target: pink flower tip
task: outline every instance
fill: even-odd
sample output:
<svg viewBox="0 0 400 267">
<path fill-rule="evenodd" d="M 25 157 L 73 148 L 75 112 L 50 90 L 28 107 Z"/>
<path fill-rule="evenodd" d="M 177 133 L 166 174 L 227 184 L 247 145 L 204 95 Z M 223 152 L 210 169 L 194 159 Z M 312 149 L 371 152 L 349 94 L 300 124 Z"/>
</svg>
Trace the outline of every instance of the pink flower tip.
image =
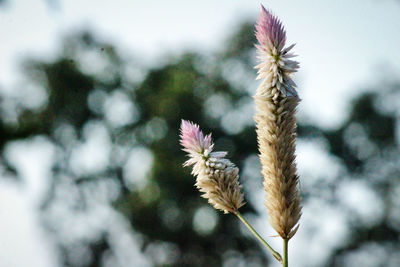
<svg viewBox="0 0 400 267">
<path fill-rule="evenodd" d="M 182 150 L 190 154 L 194 154 L 196 153 L 201 154 L 206 153 L 210 153 L 213 147 L 212 139 L 211 138 L 211 134 L 204 136 L 203 132 L 201 131 L 199 126 L 190 121 L 182 120 L 180 130 L 180 143 L 184 148 Z"/>
<path fill-rule="evenodd" d="M 269 11 L 261 4 L 261 13 L 256 25 L 256 36 L 259 43 L 264 46 L 269 47 L 273 46 L 279 51 L 285 46 L 286 38 L 286 33 L 282 24 L 280 20 Z"/>
</svg>

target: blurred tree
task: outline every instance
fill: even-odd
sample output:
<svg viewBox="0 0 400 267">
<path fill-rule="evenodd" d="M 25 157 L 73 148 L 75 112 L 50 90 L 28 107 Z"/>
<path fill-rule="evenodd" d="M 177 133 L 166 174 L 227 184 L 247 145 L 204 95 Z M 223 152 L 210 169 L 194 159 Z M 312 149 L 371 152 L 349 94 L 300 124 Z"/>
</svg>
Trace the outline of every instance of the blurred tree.
<svg viewBox="0 0 400 267">
<path fill-rule="evenodd" d="M 156 266 L 268 266 L 269 259 L 253 238 L 241 232 L 236 218 L 218 213 L 211 209 L 195 188 L 193 177 L 181 166 L 185 159 L 178 143 L 178 128 L 182 118 L 197 122 L 206 130 L 213 131 L 217 150 L 228 150 L 231 159 L 243 170 L 246 160 L 258 152 L 252 117 L 252 88 L 255 88 L 253 24 L 246 23 L 228 41 L 226 50 L 213 55 L 201 56 L 195 53 L 186 53 L 171 59 L 167 65 L 147 70 L 141 68 L 136 60 L 118 51 L 113 45 L 98 40 L 86 32 L 65 38 L 63 53 L 55 61 L 30 60 L 23 65 L 30 84 L 35 84 L 36 95 L 45 95 L 41 105 L 33 108 L 16 99 L 1 100 L 0 147 L 5 168 L 17 178 L 18 170 L 8 162 L 3 150 L 6 144 L 40 135 L 46 137 L 56 148 L 52 184 L 42 206 L 43 222 L 58 242 L 65 266 L 132 266 L 132 257 L 128 256 L 132 247 L 127 240 L 133 240 Z M 354 101 L 349 118 L 336 130 L 326 130 L 302 123 L 298 126 L 300 138 L 310 140 L 325 140 L 329 146 L 329 152 L 340 160 L 346 168 L 346 175 L 321 188 L 304 190 L 304 198 L 324 198 L 319 192 L 329 190 L 331 194 L 328 200 L 339 206 L 344 205 L 336 194 L 336 182 L 351 179 L 364 180 L 384 199 L 383 215 L 373 224 L 363 222 L 356 216 L 349 217 L 352 237 L 334 249 L 325 266 L 344 266 L 372 244 L 386 249 L 381 265 L 393 266 L 400 261 L 399 234 L 400 216 L 396 212 L 400 205 L 396 194 L 400 189 L 398 166 L 399 157 L 397 128 L 399 114 L 385 103 L 399 97 L 400 83 L 392 82 L 386 88 L 360 96 Z M 256 213 L 250 202 L 244 208 L 243 213 Z M 123 214 L 130 225 L 125 225 L 119 214 Z M 16 113 L 10 115 L 8 110 L 11 105 Z"/>
<path fill-rule="evenodd" d="M 216 119 L 207 119 L 204 102 L 216 97 L 230 106 L 239 106 L 245 94 L 242 90 L 233 91 L 229 82 L 223 77 L 220 63 L 214 58 L 205 59 L 195 54 L 184 54 L 165 66 L 145 72 L 133 63 L 126 60 L 111 45 L 97 41 L 88 32 L 66 38 L 62 56 L 53 62 L 29 61 L 24 66 L 27 74 L 40 90 L 45 90 L 47 99 L 41 108 L 31 109 L 22 107 L 15 103 L 19 111 L 15 125 L 1 124 L 1 144 L 44 134 L 58 148 L 59 160 L 55 163 L 52 187 L 43 206 L 44 222 L 55 235 L 59 242 L 66 266 L 86 265 L 99 266 L 103 255 L 113 251 L 109 230 L 105 227 L 99 230 L 95 238 L 91 240 L 83 235 L 71 240 L 65 240 L 64 236 L 69 234 L 62 224 L 69 220 L 68 216 L 88 216 L 94 207 L 91 203 L 94 197 L 91 191 L 106 180 L 116 188 L 118 194 L 108 201 L 128 218 L 134 230 L 142 234 L 142 249 L 151 256 L 158 251 L 166 250 L 167 256 L 154 260 L 154 265 L 187 266 L 221 265 L 227 253 L 236 257 L 244 257 L 248 261 L 265 265 L 267 260 L 259 245 L 250 237 L 242 236 L 236 218 L 217 214 L 201 199 L 188 170 L 181 169 L 185 160 L 178 143 L 178 128 L 182 117 L 198 122 L 206 129 L 213 128 L 218 147 L 220 141 L 236 147 L 235 161 L 240 162 L 256 149 L 255 136 L 248 124 L 235 134 L 226 133 Z M 110 140 L 106 165 L 91 168 L 76 162 L 76 151 L 81 151 L 86 144 L 103 130 Z M 225 60 L 233 59 L 244 51 L 234 48 L 241 42 L 240 38 L 232 42 L 232 48 Z M 131 165 L 139 169 L 145 165 L 151 166 L 151 171 L 146 174 L 142 181 L 135 181 L 141 172 L 132 169 Z M 85 253 L 74 253 L 78 244 L 91 255 L 87 260 Z M 52 213 L 61 207 L 63 215 Z M 71 228 L 76 227 L 75 222 L 69 222 Z M 245 210 L 252 211 L 250 204 Z M 119 113 L 115 111 L 126 105 Z M 251 49 L 251 41 L 247 49 Z M 97 153 L 107 153 L 101 150 Z"/>
</svg>

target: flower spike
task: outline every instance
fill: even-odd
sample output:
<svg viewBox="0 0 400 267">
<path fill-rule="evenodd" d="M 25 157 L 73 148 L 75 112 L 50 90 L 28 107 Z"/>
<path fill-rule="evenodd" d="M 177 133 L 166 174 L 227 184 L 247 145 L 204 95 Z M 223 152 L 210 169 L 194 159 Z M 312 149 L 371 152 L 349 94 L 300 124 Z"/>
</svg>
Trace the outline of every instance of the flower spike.
<svg viewBox="0 0 400 267">
<path fill-rule="evenodd" d="M 231 162 L 225 158 L 227 152 L 212 152 L 214 145 L 211 138 L 211 134 L 205 136 L 198 125 L 188 121 L 182 120 L 180 131 L 180 143 L 183 147 L 183 151 L 187 152 L 189 158 L 183 165 L 186 166 L 194 165 L 191 173 L 196 177 L 196 187 L 203 193 L 202 197 L 208 199 L 208 202 L 215 208 L 225 212 L 237 213 L 238 209 L 245 204 L 242 188 L 239 182 L 239 169 Z"/>
<path fill-rule="evenodd" d="M 284 240 L 288 240 L 296 233 L 301 213 L 300 195 L 298 188 L 298 178 L 295 161 L 296 121 L 295 114 L 297 106 L 300 100 L 296 90 L 296 85 L 290 76 L 296 72 L 299 66 L 298 62 L 291 60 L 294 55 L 288 52 L 295 46 L 293 45 L 286 47 L 286 33 L 280 20 L 262 6 L 260 16 L 256 26 L 256 36 L 259 43 L 256 45 L 261 63 L 255 67 L 258 69 L 258 78 L 263 80 L 254 97 L 256 106 L 256 112 L 255 116 L 257 136 L 264 180 L 265 198 L 265 204 L 268 210 L 270 222 L 272 226 Z"/>
</svg>

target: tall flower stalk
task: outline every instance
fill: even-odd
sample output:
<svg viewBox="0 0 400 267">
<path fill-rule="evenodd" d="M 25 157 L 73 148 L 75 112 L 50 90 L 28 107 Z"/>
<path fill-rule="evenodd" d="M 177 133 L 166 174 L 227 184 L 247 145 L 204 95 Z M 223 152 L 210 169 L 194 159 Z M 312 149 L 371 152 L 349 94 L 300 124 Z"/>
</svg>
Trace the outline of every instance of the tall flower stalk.
<svg viewBox="0 0 400 267">
<path fill-rule="evenodd" d="M 294 55 L 290 52 L 294 45 L 286 47 L 286 33 L 279 19 L 273 15 L 262 6 L 261 15 L 256 26 L 257 48 L 259 56 L 260 64 L 255 67 L 259 70 L 257 79 L 263 79 L 254 97 L 256 106 L 256 112 L 255 116 L 257 136 L 264 180 L 263 184 L 266 193 L 265 198 L 265 204 L 268 209 L 270 224 L 282 238 L 284 243 L 283 267 L 288 265 L 288 242 L 294 235 L 298 228 L 298 223 L 301 216 L 301 201 L 298 186 L 298 178 L 295 161 L 296 121 L 295 116 L 296 108 L 300 100 L 296 91 L 296 85 L 292 79 L 292 75 L 296 72 L 299 66 L 298 62 L 291 59 Z"/>
</svg>

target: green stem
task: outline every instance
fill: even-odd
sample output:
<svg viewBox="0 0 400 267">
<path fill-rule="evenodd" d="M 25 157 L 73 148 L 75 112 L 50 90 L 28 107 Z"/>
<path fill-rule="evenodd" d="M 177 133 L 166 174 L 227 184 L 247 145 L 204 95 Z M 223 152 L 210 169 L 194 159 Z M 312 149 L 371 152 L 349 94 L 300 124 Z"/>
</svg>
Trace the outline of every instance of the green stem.
<svg viewBox="0 0 400 267">
<path fill-rule="evenodd" d="M 283 259 L 282 266 L 284 267 L 288 267 L 288 242 L 289 240 L 287 239 L 283 239 Z"/>
<path fill-rule="evenodd" d="M 281 255 L 272 248 L 257 232 L 247 221 L 237 210 L 236 213 L 234 213 L 245 225 L 254 235 L 272 254 L 278 261 L 282 263 L 282 259 Z"/>
</svg>

